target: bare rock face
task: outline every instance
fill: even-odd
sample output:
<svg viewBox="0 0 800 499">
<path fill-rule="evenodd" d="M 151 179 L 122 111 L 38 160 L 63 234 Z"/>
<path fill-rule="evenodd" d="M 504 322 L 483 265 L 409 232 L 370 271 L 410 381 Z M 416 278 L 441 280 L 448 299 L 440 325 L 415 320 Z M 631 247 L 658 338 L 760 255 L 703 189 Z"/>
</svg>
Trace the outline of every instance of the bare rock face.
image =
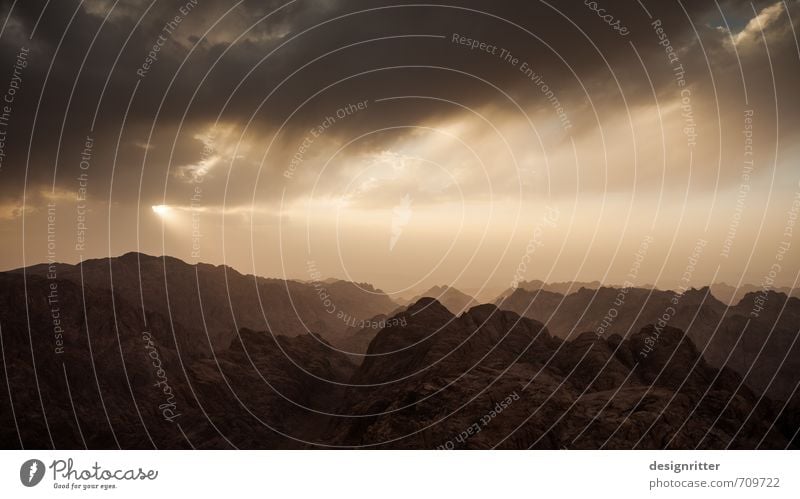
<svg viewBox="0 0 800 499">
<path fill-rule="evenodd" d="M 607 337 L 615 334 L 628 337 L 666 317 L 668 325 L 684 331 L 711 365 L 718 368 L 728 367 L 743 376 L 747 385 L 758 393 L 765 392 L 772 398 L 785 401 L 793 396 L 800 381 L 800 333 L 796 327 L 800 322 L 800 299 L 775 291 L 752 291 L 745 294 L 738 303 L 729 306 L 718 300 L 708 287 L 689 290 L 681 295 L 671 291 L 630 288 L 624 291 L 606 286 L 595 289 L 583 288 L 566 295 L 540 290 L 518 289 L 499 300 L 498 306 L 544 323 L 555 336 L 571 339 L 588 330 Z M 612 308 L 614 317 L 609 319 Z"/>
</svg>

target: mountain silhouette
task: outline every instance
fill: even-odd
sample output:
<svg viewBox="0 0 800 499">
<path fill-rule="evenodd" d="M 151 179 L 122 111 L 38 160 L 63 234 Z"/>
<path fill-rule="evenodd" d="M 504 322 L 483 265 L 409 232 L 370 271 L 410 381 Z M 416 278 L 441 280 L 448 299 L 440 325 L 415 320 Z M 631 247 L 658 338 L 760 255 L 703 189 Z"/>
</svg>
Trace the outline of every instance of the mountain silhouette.
<svg viewBox="0 0 800 499">
<path fill-rule="evenodd" d="M 459 290 L 450 286 L 444 285 L 439 286 L 434 286 L 423 293 L 413 298 L 408 302 L 409 304 L 418 302 L 421 299 L 426 297 L 435 299 L 452 313 L 457 315 L 479 304 L 474 298 Z"/>
<path fill-rule="evenodd" d="M 797 448 L 800 424 L 796 391 L 773 391 L 771 377 L 790 385 L 784 368 L 770 375 L 759 359 L 789 358 L 782 365 L 795 370 L 795 351 L 784 342 L 797 321 L 795 297 L 746 295 L 733 313 L 702 288 L 682 295 L 675 318 L 661 328 L 647 323 L 673 294 L 655 295 L 652 306 L 643 300 L 651 290 L 631 290 L 614 326 L 598 336 L 595 322 L 619 289 L 583 289 L 566 297 L 552 292 L 518 290 L 499 305 L 483 303 L 456 315 L 434 297 L 424 297 L 402 308 L 376 290 L 340 280 L 324 283 L 330 298 L 365 323 L 343 321 L 325 310 L 314 284 L 245 276 L 225 267 L 187 264 L 174 259 L 127 254 L 117 258 L 88 261 L 79 266 L 57 265 L 54 279 L 45 265 L 0 274 L 0 345 L 5 365 L 0 375 L 9 395 L 0 412 L 0 444 L 5 448 L 111 449 L 324 448 L 583 448 L 588 449 Z M 360 355 L 345 354 L 340 346 L 368 328 L 370 335 Z M 760 303 L 762 319 L 747 318 L 743 313 Z M 706 326 L 721 319 L 723 325 L 712 338 Z M 760 329 L 769 320 L 776 325 L 768 339 Z M 736 342 L 743 326 L 747 340 Z M 594 318 L 581 316 L 586 307 Z M 505 307 L 522 307 L 523 314 Z"/>
<path fill-rule="evenodd" d="M 318 283 L 264 278 L 242 274 L 228 266 L 216 266 L 200 263 L 193 266 L 173 257 L 155 257 L 138 253 L 128 253 L 119 257 L 83 261 L 81 265 L 56 264 L 55 271 L 58 278 L 71 281 L 97 291 L 106 293 L 159 313 L 192 333 L 204 350 L 207 346 L 206 334 L 215 348 L 227 348 L 234 331 L 244 327 L 256 330 L 268 329 L 282 335 L 291 336 L 316 332 L 335 342 L 355 322 L 395 310 L 398 306 L 386 294 L 367 285 L 338 280 L 326 280 Z M 49 266 L 42 264 L 25 269 L 28 275 L 46 277 Z M 19 270 L 10 273 L 20 274 Z"/>
</svg>

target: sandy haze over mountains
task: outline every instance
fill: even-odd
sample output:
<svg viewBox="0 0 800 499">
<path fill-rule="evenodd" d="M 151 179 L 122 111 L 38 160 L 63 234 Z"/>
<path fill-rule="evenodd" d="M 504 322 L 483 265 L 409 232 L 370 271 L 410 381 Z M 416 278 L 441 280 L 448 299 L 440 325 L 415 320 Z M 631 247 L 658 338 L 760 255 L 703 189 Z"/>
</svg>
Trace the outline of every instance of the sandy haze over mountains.
<svg viewBox="0 0 800 499">
<path fill-rule="evenodd" d="M 706 243 L 690 273 L 692 286 L 715 283 L 792 286 L 800 267 L 799 258 L 777 259 L 800 209 L 797 161 L 798 113 L 776 103 L 792 99 L 800 82 L 796 2 L 692 2 L 681 9 L 670 3 L 607 2 L 630 32 L 622 37 L 582 4 L 552 6 L 537 2 L 494 5 L 471 1 L 425 7 L 393 2 L 245 2 L 233 8 L 221 1 L 202 2 L 185 12 L 185 2 L 159 2 L 147 13 L 137 2 L 57 1 L 41 17 L 42 1 L 18 2 L 0 11 L 7 21 L 0 37 L 0 64 L 17 70 L 15 96 L 0 184 L 0 233 L 6 242 L 0 269 L 52 260 L 70 262 L 137 251 L 232 266 L 245 274 L 308 280 L 311 266 L 326 277 L 373 284 L 391 295 L 408 298 L 435 285 L 447 284 L 484 298 L 517 280 L 578 281 L 677 287 L 700 240 Z M 643 241 L 650 241 L 641 269 L 629 277 Z M 166 39 L 155 60 L 147 57 L 159 35 Z M 164 26 L 177 13 L 182 19 L 175 27 Z"/>
</svg>

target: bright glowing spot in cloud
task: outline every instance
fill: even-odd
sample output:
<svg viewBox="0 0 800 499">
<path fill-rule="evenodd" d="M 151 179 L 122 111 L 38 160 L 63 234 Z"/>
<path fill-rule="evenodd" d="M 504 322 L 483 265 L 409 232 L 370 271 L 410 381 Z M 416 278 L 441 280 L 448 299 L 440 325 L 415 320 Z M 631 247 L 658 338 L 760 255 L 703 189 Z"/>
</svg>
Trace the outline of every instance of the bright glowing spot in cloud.
<svg viewBox="0 0 800 499">
<path fill-rule="evenodd" d="M 162 218 L 169 214 L 171 210 L 170 206 L 164 205 L 153 205 L 152 208 L 153 212 L 155 213 Z"/>
</svg>

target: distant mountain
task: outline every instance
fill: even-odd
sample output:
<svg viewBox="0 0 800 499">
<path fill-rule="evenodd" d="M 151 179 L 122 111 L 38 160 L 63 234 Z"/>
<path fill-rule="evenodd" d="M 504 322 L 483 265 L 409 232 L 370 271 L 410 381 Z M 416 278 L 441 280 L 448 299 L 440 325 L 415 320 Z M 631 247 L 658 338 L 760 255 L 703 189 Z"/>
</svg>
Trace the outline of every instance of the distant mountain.
<svg viewBox="0 0 800 499">
<path fill-rule="evenodd" d="M 761 292 L 763 288 L 755 285 L 745 284 L 738 287 L 733 286 L 723 283 L 715 283 L 710 286 L 711 291 L 717 299 L 726 304 L 730 305 L 734 305 L 738 303 L 749 293 L 754 293 Z M 800 289 L 794 289 L 787 287 L 772 288 L 772 291 L 783 293 L 790 297 L 800 297 Z"/>
<path fill-rule="evenodd" d="M 229 267 L 204 264 L 192 265 L 171 257 L 157 257 L 136 253 L 129 253 L 116 258 L 88 260 L 81 265 L 56 264 L 54 268 L 57 277 L 109 295 L 111 299 L 123 299 L 148 311 L 157 312 L 192 333 L 200 349 L 208 349 L 208 339 L 215 348 L 227 348 L 235 332 L 241 328 L 256 330 L 268 329 L 279 335 L 293 336 L 315 332 L 334 342 L 357 321 L 394 311 L 398 306 L 387 295 L 367 285 L 337 280 L 304 283 L 244 275 Z M 46 264 L 29 267 L 25 272 L 30 276 L 46 277 L 49 270 Z M 11 274 L 21 274 L 21 270 L 15 270 Z"/>
<path fill-rule="evenodd" d="M 593 290 L 603 287 L 612 288 L 621 288 L 622 286 L 601 283 L 597 281 L 586 282 L 572 281 L 548 283 L 539 280 L 521 281 L 516 288 L 509 288 L 498 295 L 492 302 L 508 297 L 517 289 L 522 289 L 528 291 L 546 291 L 566 295 L 578 292 L 582 288 Z M 727 305 L 736 305 L 747 293 L 763 292 L 763 287 L 750 284 L 744 284 L 738 287 L 729 285 L 725 283 L 715 283 L 709 286 L 712 293 L 716 299 Z M 800 289 L 795 289 L 788 287 L 779 287 L 770 289 L 779 293 L 783 293 L 790 297 L 800 297 Z M 647 290 L 655 288 L 651 285 L 645 285 L 638 288 Z"/>
<path fill-rule="evenodd" d="M 390 317 L 398 314 L 406 309 L 406 307 L 400 307 L 388 315 L 382 314 L 374 317 L 361 327 L 353 328 L 344 335 L 343 339 L 334 343 L 344 351 L 359 354 L 364 354 L 372 340 L 383 327 L 382 325 Z M 412 299 L 407 303 L 412 304 L 424 298 L 433 298 L 452 313 L 458 315 L 479 304 L 474 298 L 452 287 L 443 285 L 433 287 Z M 352 358 L 354 362 L 361 363 L 362 356 Z"/>
<path fill-rule="evenodd" d="M 495 301 L 508 297 L 517 289 L 534 292 L 539 290 L 553 293 L 564 294 L 568 294 L 576 292 L 582 288 L 591 289 L 598 289 L 603 285 L 598 281 L 587 282 L 571 281 L 548 283 L 538 280 L 533 280 L 529 281 L 520 281 L 515 288 L 510 288 L 506 290 L 497 297 Z"/>
<path fill-rule="evenodd" d="M 497 297 L 501 295 L 505 289 L 501 286 L 486 283 L 482 286 L 478 287 L 463 287 L 459 286 L 459 289 L 466 294 L 473 297 L 479 304 L 493 303 Z"/>
<path fill-rule="evenodd" d="M 759 392 L 766 390 L 773 398 L 784 399 L 790 397 L 800 381 L 800 344 L 797 326 L 800 322 L 800 300 L 776 292 L 747 294 L 736 306 L 729 307 L 715 298 L 708 288 L 692 289 L 681 295 L 674 292 L 631 288 L 624 292 L 618 289 L 605 287 L 594 290 L 584 288 L 567 296 L 544 292 L 533 292 L 519 289 L 507 298 L 498 301 L 498 306 L 542 322 L 558 337 L 573 338 L 585 331 L 592 331 L 602 336 L 617 334 L 627 337 L 647 326 L 662 322 L 687 332 L 709 362 L 715 367 L 728 366 L 740 373 L 751 387 Z"/>
<path fill-rule="evenodd" d="M 409 303 L 416 303 L 421 299 L 427 297 L 435 299 L 449 310 L 452 314 L 458 315 L 471 308 L 479 304 L 473 297 L 468 295 L 457 289 L 446 285 L 434 286 L 423 293 L 411 299 Z"/>
</svg>

